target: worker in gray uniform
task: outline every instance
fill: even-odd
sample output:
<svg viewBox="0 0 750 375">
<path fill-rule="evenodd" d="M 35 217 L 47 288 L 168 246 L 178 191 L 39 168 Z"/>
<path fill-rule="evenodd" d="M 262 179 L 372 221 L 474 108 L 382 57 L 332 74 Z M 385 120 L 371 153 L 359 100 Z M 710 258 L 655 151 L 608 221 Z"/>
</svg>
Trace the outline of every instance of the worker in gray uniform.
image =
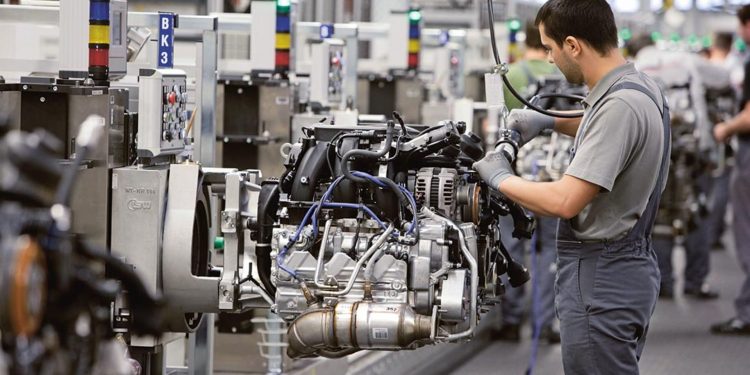
<svg viewBox="0 0 750 375">
<path fill-rule="evenodd" d="M 536 22 L 549 57 L 572 84 L 587 84 L 591 91 L 584 101 L 584 119 L 553 118 L 530 110 L 513 110 L 508 119 L 509 127 L 519 133 L 522 145 L 547 128 L 576 137 L 570 165 L 560 180 L 542 183 L 528 181 L 514 175 L 509 161 L 503 152 L 495 151 L 473 165 L 486 183 L 537 214 L 560 218 L 557 237 L 558 257 L 555 304 L 560 323 L 563 364 L 566 374 L 636 374 L 651 316 L 656 305 L 660 276 L 655 253 L 651 245 L 651 231 L 668 170 L 670 142 L 668 109 L 656 83 L 626 62 L 618 48 L 617 30 L 612 10 L 606 0 L 550 0 L 543 5 L 537 15 Z"/>
<path fill-rule="evenodd" d="M 715 125 L 714 136 L 718 142 L 725 142 L 735 135 L 738 135 L 738 145 L 735 155 L 735 164 L 730 189 L 730 200 L 734 217 L 733 230 L 738 258 L 746 276 L 741 288 L 740 293 L 735 302 L 736 316 L 724 322 L 718 323 L 711 327 L 711 332 L 719 334 L 735 334 L 750 335 L 750 59 L 745 64 L 745 79 L 744 79 L 740 113 L 729 121 Z M 746 43 L 750 43 L 750 5 L 746 5 L 739 9 L 737 13 L 740 23 L 739 33 Z"/>
</svg>

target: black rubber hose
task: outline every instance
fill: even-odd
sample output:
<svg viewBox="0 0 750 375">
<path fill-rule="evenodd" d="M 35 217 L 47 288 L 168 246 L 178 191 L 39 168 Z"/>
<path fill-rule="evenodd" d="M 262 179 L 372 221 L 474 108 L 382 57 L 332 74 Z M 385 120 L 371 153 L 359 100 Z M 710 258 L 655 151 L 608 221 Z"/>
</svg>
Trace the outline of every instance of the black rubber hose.
<svg viewBox="0 0 750 375">
<path fill-rule="evenodd" d="M 318 181 L 329 174 L 327 164 L 328 144 L 321 142 L 311 149 L 306 152 L 302 158 L 302 160 L 295 171 L 295 177 L 291 189 L 291 199 L 298 201 L 309 201 L 313 199 L 314 194 Z"/>
<path fill-rule="evenodd" d="M 258 217 L 258 241 L 256 247 L 256 259 L 259 278 L 265 289 L 272 298 L 275 298 L 276 289 L 271 280 L 271 272 L 272 264 L 270 252 L 271 248 L 273 225 L 276 220 L 280 194 L 280 187 L 278 183 L 263 182 L 259 198 Z"/>
<path fill-rule="evenodd" d="M 393 111 L 392 114 L 395 119 L 399 122 L 400 126 L 402 129 L 402 135 L 404 136 L 408 136 L 408 131 L 404 121 L 400 114 L 396 111 Z"/>
<path fill-rule="evenodd" d="M 354 149 L 345 153 L 342 158 L 342 170 L 345 176 L 350 180 L 361 183 L 367 181 L 366 179 L 354 176 L 351 172 L 349 166 L 349 159 L 355 156 L 361 157 L 365 159 L 378 159 L 386 155 L 390 150 L 393 137 L 393 133 L 395 125 L 393 121 L 388 121 L 386 132 L 386 138 L 381 149 L 377 152 L 366 150 Z"/>
<path fill-rule="evenodd" d="M 549 111 L 543 109 L 531 103 L 518 93 L 512 85 L 505 74 L 501 74 L 504 83 L 513 96 L 517 98 L 522 103 L 529 108 L 545 115 L 560 118 L 578 118 L 584 116 L 582 111 L 574 113 L 565 113 Z M 502 64 L 497 47 L 494 26 L 494 11 L 492 3 L 492 0 L 487 0 L 489 16 L 489 23 L 491 38 L 491 46 L 495 62 L 498 66 Z"/>
<path fill-rule="evenodd" d="M 571 94 L 557 93 L 550 93 L 548 94 L 543 94 L 536 96 L 540 99 L 556 98 L 563 99 L 579 101 L 586 100 L 583 96 Z"/>
<path fill-rule="evenodd" d="M 60 183 L 58 185 L 58 189 L 55 195 L 55 203 L 68 207 L 72 194 L 78 172 L 83 164 L 89 152 L 89 147 L 78 147 L 76 158 L 73 161 L 73 163 L 67 166 L 62 175 Z"/>
<path fill-rule="evenodd" d="M 87 258 L 96 260 L 103 261 L 107 270 L 108 274 L 121 281 L 128 292 L 128 299 L 133 310 L 142 312 L 134 314 L 135 316 L 148 317 L 148 319 L 139 319 L 133 321 L 133 328 L 136 333 L 156 335 L 162 333 L 165 327 L 164 301 L 161 297 L 153 295 L 146 287 L 140 278 L 134 271 L 132 267 L 104 250 L 97 247 L 89 243 L 78 240 L 76 248 L 77 252 Z"/>
</svg>

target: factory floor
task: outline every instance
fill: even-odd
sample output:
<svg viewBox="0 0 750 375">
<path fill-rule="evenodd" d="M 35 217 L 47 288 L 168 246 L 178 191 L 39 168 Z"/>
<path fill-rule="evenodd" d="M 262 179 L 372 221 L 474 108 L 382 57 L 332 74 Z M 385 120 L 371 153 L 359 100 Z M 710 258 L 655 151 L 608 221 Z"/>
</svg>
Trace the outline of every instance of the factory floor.
<svg viewBox="0 0 750 375">
<path fill-rule="evenodd" d="M 674 300 L 659 300 L 651 325 L 645 350 L 640 363 L 641 374 L 722 375 L 750 375 L 750 336 L 736 337 L 715 336 L 709 333 L 709 326 L 713 323 L 732 317 L 734 313 L 733 302 L 744 276 L 734 255 L 733 240 L 725 238 L 728 250 L 711 252 L 712 270 L 708 281 L 720 294 L 720 298 L 712 301 L 702 301 L 678 295 Z M 530 332 L 528 325 L 522 333 L 522 342 L 518 344 L 499 342 L 488 343 L 485 348 L 453 370 L 452 374 L 468 375 L 477 374 L 503 374 L 522 375 L 526 373 L 531 347 Z M 541 342 L 534 374 L 563 374 L 560 347 Z M 678 247 L 673 254 L 678 276 L 685 265 L 685 251 Z M 680 277 L 675 289 L 680 291 L 682 281 Z"/>
<path fill-rule="evenodd" d="M 702 301 L 678 295 L 672 300 L 659 300 L 651 325 L 645 350 L 640 364 L 643 375 L 679 374 L 684 375 L 750 375 L 750 337 L 730 337 L 711 335 L 708 330 L 711 324 L 734 316 L 733 302 L 744 276 L 735 258 L 732 238 L 724 237 L 728 250 L 711 252 L 712 270 L 708 281 L 721 297 L 711 301 Z M 470 343 L 430 346 L 413 351 L 395 352 L 362 352 L 343 359 L 286 361 L 286 373 L 298 375 L 326 374 L 333 375 L 358 374 L 367 375 L 392 374 L 468 375 L 479 374 L 526 375 L 531 348 L 530 331 L 527 324 L 522 332 L 522 341 L 518 343 L 491 341 L 487 329 L 498 318 L 492 314 L 483 320 L 484 329 Z M 214 365 L 216 375 L 264 373 L 264 360 L 258 356 L 256 347 L 257 335 L 222 335 L 217 335 Z M 560 346 L 540 342 L 534 375 L 563 375 Z M 678 246 L 673 253 L 676 274 L 680 275 L 685 264 L 685 251 Z M 682 290 L 682 278 L 678 276 L 675 290 Z"/>
</svg>

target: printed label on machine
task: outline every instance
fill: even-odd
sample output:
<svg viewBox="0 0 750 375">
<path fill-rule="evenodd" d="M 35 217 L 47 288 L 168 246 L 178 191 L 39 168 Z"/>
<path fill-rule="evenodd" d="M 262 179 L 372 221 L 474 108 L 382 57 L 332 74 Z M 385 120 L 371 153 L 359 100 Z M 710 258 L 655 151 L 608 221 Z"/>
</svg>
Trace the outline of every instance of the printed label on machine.
<svg viewBox="0 0 750 375">
<path fill-rule="evenodd" d="M 373 339 L 386 340 L 389 338 L 389 333 L 387 328 L 373 328 L 372 331 L 372 335 Z"/>
<path fill-rule="evenodd" d="M 173 68 L 174 35 L 174 13 L 165 13 L 159 12 L 159 29 L 158 68 Z"/>
</svg>

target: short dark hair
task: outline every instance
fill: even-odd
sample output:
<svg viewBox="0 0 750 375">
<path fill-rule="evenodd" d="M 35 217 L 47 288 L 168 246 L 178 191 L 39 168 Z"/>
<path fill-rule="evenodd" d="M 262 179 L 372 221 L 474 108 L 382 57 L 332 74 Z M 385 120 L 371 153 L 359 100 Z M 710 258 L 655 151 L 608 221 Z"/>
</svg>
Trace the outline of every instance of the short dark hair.
<svg viewBox="0 0 750 375">
<path fill-rule="evenodd" d="M 613 49 L 618 47 L 618 40 L 617 29 L 611 7 L 606 0 L 549 0 L 542 6 L 537 15 L 534 25 L 544 24 L 546 34 L 560 46 L 568 36 L 582 39 L 603 56 Z"/>
<path fill-rule="evenodd" d="M 734 36 L 733 33 L 727 32 L 719 32 L 714 35 L 713 46 L 718 49 L 724 51 L 730 51 L 732 47 L 732 44 L 734 40 Z"/>
<path fill-rule="evenodd" d="M 544 49 L 541 39 L 539 28 L 531 21 L 526 21 L 525 33 L 526 35 L 525 44 L 528 48 L 535 49 L 540 49 L 538 50 Z"/>
<path fill-rule="evenodd" d="M 750 22 L 750 4 L 746 5 L 745 5 L 739 9 L 738 8 L 737 15 L 742 25 L 745 25 L 749 20 Z"/>
</svg>

